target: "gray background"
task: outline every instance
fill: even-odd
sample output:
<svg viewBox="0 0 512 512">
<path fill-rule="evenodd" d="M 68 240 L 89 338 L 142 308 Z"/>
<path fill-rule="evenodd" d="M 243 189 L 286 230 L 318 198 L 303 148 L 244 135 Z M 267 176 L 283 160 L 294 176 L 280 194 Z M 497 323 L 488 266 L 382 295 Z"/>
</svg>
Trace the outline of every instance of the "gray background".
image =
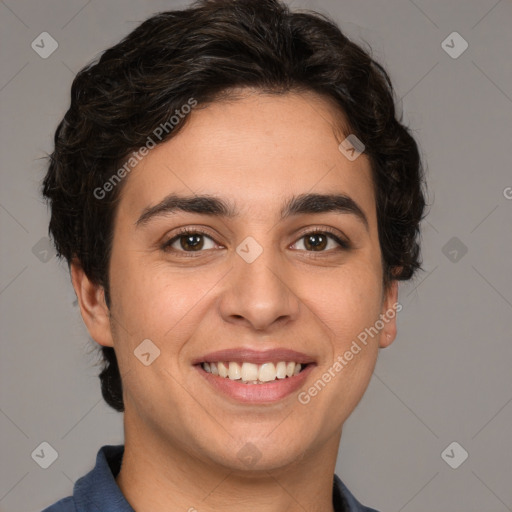
<svg viewBox="0 0 512 512">
<path fill-rule="evenodd" d="M 399 336 L 389 349 L 381 350 L 374 377 L 364 398 L 345 426 L 336 471 L 360 501 L 385 512 L 458 511 L 499 512 L 512 510 L 512 346 L 510 321 L 512 314 L 512 178 L 511 166 L 512 96 L 512 2 L 508 0 L 394 0 L 385 2 L 368 0 L 289 1 L 293 8 L 309 7 L 331 15 L 349 37 L 371 44 L 376 58 L 389 70 L 404 112 L 404 122 L 413 128 L 428 166 L 431 212 L 423 227 L 424 274 L 400 288 Z M 175 8 L 188 2 L 97 0 L 1 0 L 1 186 L 0 201 L 1 257 L 0 280 L 1 338 L 0 426 L 1 432 L 0 512 L 37 511 L 71 493 L 73 482 L 91 469 L 100 445 L 123 443 L 122 416 L 106 406 L 101 398 L 96 358 L 75 304 L 65 265 L 59 265 L 46 241 L 48 214 L 38 192 L 54 130 L 68 106 L 70 85 L 75 73 L 98 53 L 114 43 L 155 11 Z M 45 471 L 30 456 L 44 440 L 58 451 L 58 459 Z M 455 440 L 470 454 L 461 466 L 453 470 L 440 455 Z M 30 45 L 45 30 L 59 43 L 56 51 L 44 60 Z M 451 58 L 441 43 L 456 30 L 470 45 L 458 58 Z M 448 453 L 452 462 L 460 458 L 461 448 Z M 446 44 L 459 51 L 461 42 L 448 39 Z"/>
</svg>

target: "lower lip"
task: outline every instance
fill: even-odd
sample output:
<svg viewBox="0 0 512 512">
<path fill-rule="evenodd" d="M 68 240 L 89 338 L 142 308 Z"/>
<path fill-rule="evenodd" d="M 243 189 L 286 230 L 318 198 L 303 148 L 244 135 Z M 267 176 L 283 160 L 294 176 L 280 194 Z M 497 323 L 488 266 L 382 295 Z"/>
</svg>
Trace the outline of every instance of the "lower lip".
<svg viewBox="0 0 512 512">
<path fill-rule="evenodd" d="M 200 373 L 215 389 L 228 396 L 238 401 L 246 403 L 269 403 L 278 401 L 288 396 L 296 391 L 302 386 L 315 365 L 310 363 L 298 374 L 294 376 L 281 379 L 262 384 L 245 384 L 240 380 L 234 380 L 217 376 L 207 372 L 203 369 L 201 365 L 195 365 Z"/>
</svg>

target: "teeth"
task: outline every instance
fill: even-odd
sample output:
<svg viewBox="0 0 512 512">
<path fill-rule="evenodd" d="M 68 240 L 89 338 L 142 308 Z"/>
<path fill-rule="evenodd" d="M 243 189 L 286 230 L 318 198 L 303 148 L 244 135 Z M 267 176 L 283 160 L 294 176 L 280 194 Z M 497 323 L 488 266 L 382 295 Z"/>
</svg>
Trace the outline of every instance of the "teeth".
<svg viewBox="0 0 512 512">
<path fill-rule="evenodd" d="M 284 379 L 286 376 L 286 362 L 278 362 L 276 366 L 276 374 L 278 379 Z"/>
<path fill-rule="evenodd" d="M 275 365 L 272 363 L 266 363 L 262 365 L 261 366 L 259 372 L 259 380 L 263 382 L 267 382 L 275 380 L 277 376 L 276 371 Z"/>
<path fill-rule="evenodd" d="M 240 365 L 235 362 L 229 362 L 229 368 L 228 377 L 232 380 L 236 380 L 241 379 L 241 369 Z"/>
<path fill-rule="evenodd" d="M 263 383 L 294 376 L 301 372 L 302 366 L 300 363 L 280 361 L 275 364 L 270 362 L 259 365 L 253 363 L 245 362 L 241 364 L 231 361 L 232 362 L 203 363 L 202 366 L 205 371 L 214 375 L 233 380 L 240 380 L 245 383 L 255 384 L 259 383 Z"/>
<path fill-rule="evenodd" d="M 241 379 L 245 382 L 258 380 L 259 370 L 257 365 L 252 363 L 244 362 L 241 369 Z"/>
<path fill-rule="evenodd" d="M 218 365 L 219 376 L 224 378 L 228 377 L 228 368 L 223 362 L 219 362 Z"/>
</svg>

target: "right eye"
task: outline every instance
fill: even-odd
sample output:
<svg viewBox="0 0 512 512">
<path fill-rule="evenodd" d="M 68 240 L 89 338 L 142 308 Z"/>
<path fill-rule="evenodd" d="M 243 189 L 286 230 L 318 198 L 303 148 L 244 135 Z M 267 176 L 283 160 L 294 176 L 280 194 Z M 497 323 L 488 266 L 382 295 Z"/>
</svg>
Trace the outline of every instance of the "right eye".
<svg viewBox="0 0 512 512">
<path fill-rule="evenodd" d="M 216 244 L 212 237 L 201 231 L 196 228 L 192 229 L 185 228 L 172 238 L 164 243 L 161 249 L 168 252 L 202 252 L 203 249 L 208 250 L 215 248 Z"/>
</svg>

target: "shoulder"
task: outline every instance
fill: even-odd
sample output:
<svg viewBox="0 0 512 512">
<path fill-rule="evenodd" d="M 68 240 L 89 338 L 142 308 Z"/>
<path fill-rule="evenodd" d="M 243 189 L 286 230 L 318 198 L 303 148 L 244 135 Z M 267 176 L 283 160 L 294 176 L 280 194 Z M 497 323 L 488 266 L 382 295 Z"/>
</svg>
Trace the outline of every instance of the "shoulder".
<svg viewBox="0 0 512 512">
<path fill-rule="evenodd" d="M 101 510 L 103 512 L 133 512 L 116 483 L 115 478 L 119 470 L 124 450 L 124 445 L 105 445 L 100 448 L 97 454 L 95 467 L 75 482 L 72 495 L 61 499 L 49 507 L 41 512 L 89 512 Z"/>
<path fill-rule="evenodd" d="M 45 509 L 41 512 L 76 512 L 76 508 L 75 503 L 73 497 L 70 496 L 62 499 Z"/>
<path fill-rule="evenodd" d="M 378 510 L 364 506 L 360 503 L 342 481 L 335 473 L 334 478 L 334 496 L 335 512 L 379 512 Z M 337 499 L 336 496 L 340 496 Z"/>
</svg>

